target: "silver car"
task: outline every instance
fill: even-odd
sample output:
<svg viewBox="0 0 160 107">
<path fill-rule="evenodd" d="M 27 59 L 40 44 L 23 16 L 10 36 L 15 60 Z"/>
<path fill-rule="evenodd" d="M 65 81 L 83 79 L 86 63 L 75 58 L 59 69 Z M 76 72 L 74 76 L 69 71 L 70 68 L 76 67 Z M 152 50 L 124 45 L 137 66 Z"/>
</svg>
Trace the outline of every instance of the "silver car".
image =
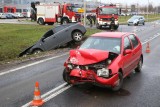
<svg viewBox="0 0 160 107">
<path fill-rule="evenodd" d="M 140 24 L 145 25 L 145 20 L 144 16 L 140 16 L 136 15 L 134 16 L 132 16 L 127 22 L 129 27 L 129 25 L 137 25 L 138 26 Z"/>
<path fill-rule="evenodd" d="M 67 43 L 72 41 L 76 42 L 80 42 L 82 40 L 83 36 L 86 32 L 86 28 L 82 25 L 79 23 L 71 23 L 69 24 L 61 25 L 51 29 L 45 33 L 39 41 L 19 54 L 19 58 L 20 57 L 24 55 L 31 54 L 36 54 L 42 51 L 45 51 L 54 49 L 60 46 L 62 46 Z"/>
</svg>

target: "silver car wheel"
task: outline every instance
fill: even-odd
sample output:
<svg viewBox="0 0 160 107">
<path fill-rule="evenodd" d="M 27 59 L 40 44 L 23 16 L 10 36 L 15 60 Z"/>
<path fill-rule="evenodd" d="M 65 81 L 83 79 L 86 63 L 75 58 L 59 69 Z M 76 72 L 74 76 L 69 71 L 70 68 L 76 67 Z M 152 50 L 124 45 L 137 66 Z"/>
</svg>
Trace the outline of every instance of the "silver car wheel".
<svg viewBox="0 0 160 107">
<path fill-rule="evenodd" d="M 82 33 L 78 32 L 75 32 L 73 35 L 74 42 L 75 41 L 81 41 L 82 39 Z"/>
</svg>

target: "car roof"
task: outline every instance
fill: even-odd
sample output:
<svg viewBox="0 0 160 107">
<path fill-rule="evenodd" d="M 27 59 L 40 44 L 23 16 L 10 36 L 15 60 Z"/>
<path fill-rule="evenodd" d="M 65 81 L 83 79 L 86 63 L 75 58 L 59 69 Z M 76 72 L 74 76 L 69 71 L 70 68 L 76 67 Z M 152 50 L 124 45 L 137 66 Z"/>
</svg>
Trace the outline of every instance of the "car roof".
<svg viewBox="0 0 160 107">
<path fill-rule="evenodd" d="M 119 38 L 123 38 L 121 37 L 131 33 L 127 32 L 99 32 L 101 33 L 96 33 L 90 36 L 103 37 L 108 37 Z"/>
</svg>

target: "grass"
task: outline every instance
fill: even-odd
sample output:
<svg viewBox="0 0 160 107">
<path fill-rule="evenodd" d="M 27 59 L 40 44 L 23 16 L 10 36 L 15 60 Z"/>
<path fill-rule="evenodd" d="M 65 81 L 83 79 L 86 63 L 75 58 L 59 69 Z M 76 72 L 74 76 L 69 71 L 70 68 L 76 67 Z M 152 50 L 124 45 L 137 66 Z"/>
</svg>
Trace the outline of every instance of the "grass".
<svg viewBox="0 0 160 107">
<path fill-rule="evenodd" d="M 15 24 L 17 25 L 11 24 L 0 24 L 0 62 L 3 61 L 12 59 L 16 58 L 19 54 L 21 52 L 28 47 L 32 45 L 41 38 L 42 35 L 51 28 L 52 28 L 52 26 L 48 26 L 32 25 L 21 25 Z M 87 29 L 87 31 L 86 35 L 88 36 L 101 30 L 91 29 Z"/>
</svg>

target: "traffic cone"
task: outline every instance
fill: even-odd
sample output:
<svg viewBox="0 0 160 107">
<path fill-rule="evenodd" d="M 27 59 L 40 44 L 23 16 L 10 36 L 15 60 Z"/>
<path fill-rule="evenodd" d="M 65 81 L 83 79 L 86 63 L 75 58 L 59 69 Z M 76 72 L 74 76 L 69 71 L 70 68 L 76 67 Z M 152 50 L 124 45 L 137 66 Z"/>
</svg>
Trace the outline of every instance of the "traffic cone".
<svg viewBox="0 0 160 107">
<path fill-rule="evenodd" d="M 39 106 L 43 105 L 44 101 L 42 99 L 40 94 L 39 83 L 37 81 L 35 84 L 34 97 L 32 103 L 31 101 L 31 106 Z"/>
<path fill-rule="evenodd" d="M 146 53 L 150 53 L 150 46 L 148 41 L 146 49 Z"/>
</svg>

